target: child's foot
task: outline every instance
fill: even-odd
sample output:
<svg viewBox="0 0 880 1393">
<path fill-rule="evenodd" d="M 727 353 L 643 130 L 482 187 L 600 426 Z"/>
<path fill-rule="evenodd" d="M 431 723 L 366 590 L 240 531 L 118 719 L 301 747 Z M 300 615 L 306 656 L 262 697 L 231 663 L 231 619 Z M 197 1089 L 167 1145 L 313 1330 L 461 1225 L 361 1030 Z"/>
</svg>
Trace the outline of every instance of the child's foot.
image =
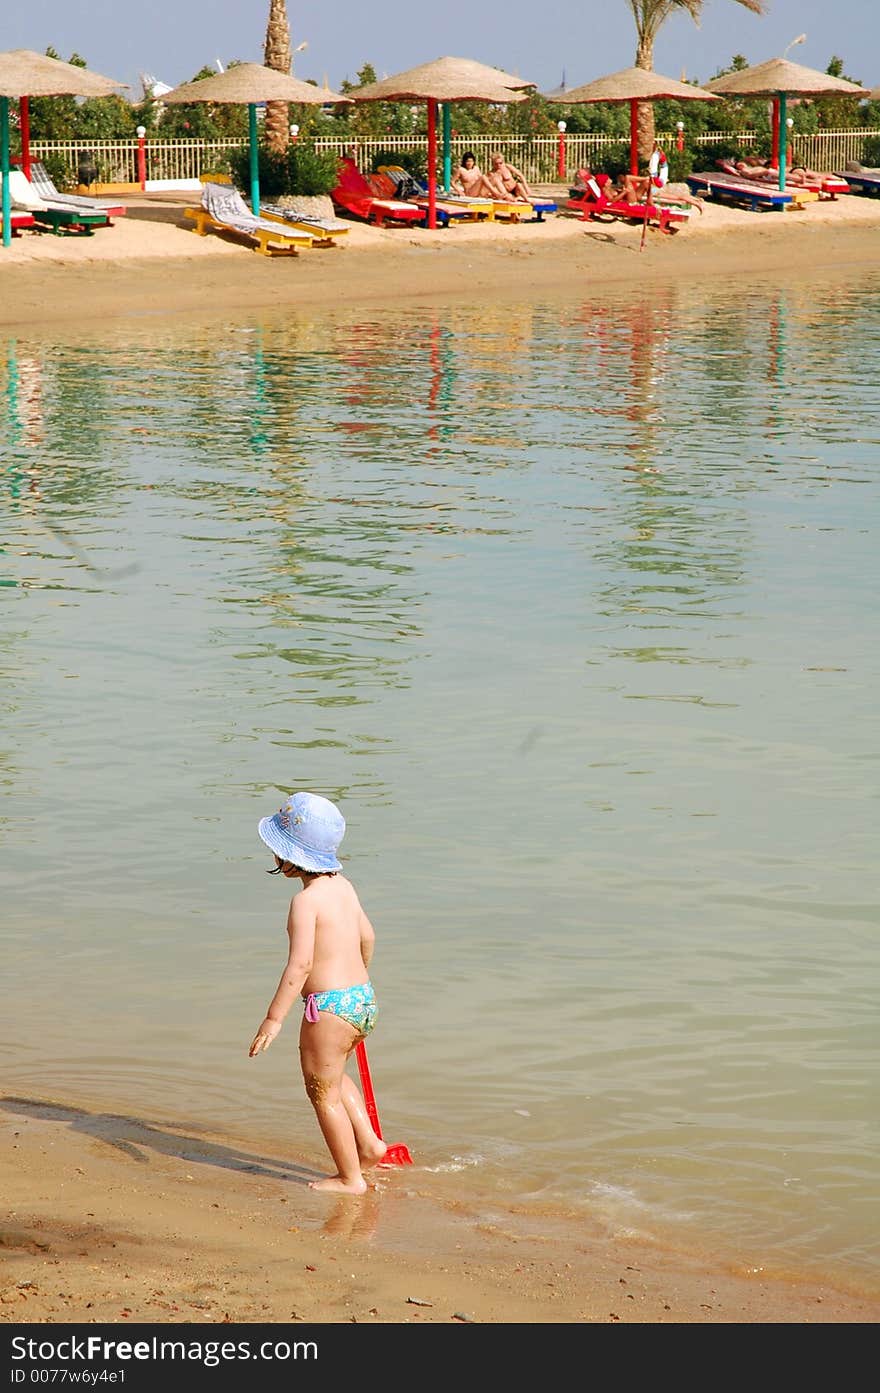
<svg viewBox="0 0 880 1393">
<path fill-rule="evenodd" d="M 387 1154 L 388 1146 L 381 1138 L 375 1137 L 368 1147 L 359 1147 L 359 1157 L 362 1168 L 368 1168 L 379 1164 Z"/>
<path fill-rule="evenodd" d="M 309 1188 L 319 1191 L 357 1195 L 361 1195 L 367 1192 L 367 1183 L 361 1175 L 349 1183 L 337 1174 L 317 1181 L 309 1182 Z"/>
</svg>

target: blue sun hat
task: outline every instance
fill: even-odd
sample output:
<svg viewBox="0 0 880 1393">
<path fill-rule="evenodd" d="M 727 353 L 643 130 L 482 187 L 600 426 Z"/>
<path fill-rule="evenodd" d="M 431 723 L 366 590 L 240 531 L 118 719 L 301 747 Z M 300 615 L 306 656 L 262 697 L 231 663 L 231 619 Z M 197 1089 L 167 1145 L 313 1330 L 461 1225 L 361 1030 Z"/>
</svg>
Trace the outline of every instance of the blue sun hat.
<svg viewBox="0 0 880 1393">
<path fill-rule="evenodd" d="M 335 804 L 320 795 L 300 791 L 291 795 L 277 813 L 259 820 L 258 829 L 260 838 L 277 856 L 305 870 L 314 872 L 339 871 L 342 867 L 335 853 L 344 835 L 346 826 L 343 816 Z"/>
</svg>

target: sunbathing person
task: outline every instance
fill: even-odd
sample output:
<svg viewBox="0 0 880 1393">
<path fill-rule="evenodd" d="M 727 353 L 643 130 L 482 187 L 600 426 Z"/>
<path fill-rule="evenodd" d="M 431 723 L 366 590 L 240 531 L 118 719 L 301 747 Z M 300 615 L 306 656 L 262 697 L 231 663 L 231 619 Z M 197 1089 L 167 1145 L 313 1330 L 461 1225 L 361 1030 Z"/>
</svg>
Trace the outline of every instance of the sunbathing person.
<svg viewBox="0 0 880 1393">
<path fill-rule="evenodd" d="M 520 171 L 506 161 L 502 153 L 496 152 L 491 155 L 490 179 L 499 189 L 498 197 L 516 201 L 529 202 L 535 197 L 524 176 Z"/>
<path fill-rule="evenodd" d="M 450 182 L 452 191 L 466 197 L 497 199 L 499 195 L 497 188 L 478 167 L 474 153 L 469 150 L 462 155 L 461 162 Z"/>
</svg>

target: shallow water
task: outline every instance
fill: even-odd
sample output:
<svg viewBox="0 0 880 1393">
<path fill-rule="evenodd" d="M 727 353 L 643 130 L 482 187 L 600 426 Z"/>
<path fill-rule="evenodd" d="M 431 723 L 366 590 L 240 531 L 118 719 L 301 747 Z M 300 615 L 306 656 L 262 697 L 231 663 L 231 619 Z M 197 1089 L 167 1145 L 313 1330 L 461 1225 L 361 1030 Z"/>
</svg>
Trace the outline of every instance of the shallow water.
<svg viewBox="0 0 880 1393">
<path fill-rule="evenodd" d="M 128 319 L 84 335 L 0 342 L 3 537 L 0 804 L 2 934 L 8 983 L 0 1081 L 7 1095 L 56 1098 L 263 1139 L 324 1166 L 316 1125 L 298 1080 L 295 1014 L 270 1054 L 249 1062 L 246 1049 L 284 966 L 286 886 L 267 879 L 255 822 L 297 787 L 338 799 L 349 822 L 343 857 L 379 933 L 373 973 L 383 1014 L 367 1045 L 385 1136 L 409 1145 L 419 1188 L 494 1211 L 576 1216 L 776 1270 L 817 1272 L 876 1289 L 877 1100 L 877 540 L 880 397 L 880 277 L 871 284 L 658 287 L 649 298 L 588 286 L 564 303 L 402 308 L 205 321 Z"/>
</svg>

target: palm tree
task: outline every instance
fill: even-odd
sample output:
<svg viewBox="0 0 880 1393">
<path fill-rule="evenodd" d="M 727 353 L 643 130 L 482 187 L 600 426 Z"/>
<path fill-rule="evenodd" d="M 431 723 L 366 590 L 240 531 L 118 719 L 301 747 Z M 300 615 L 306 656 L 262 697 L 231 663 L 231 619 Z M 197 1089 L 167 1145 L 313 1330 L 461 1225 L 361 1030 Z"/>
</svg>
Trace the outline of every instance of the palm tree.
<svg viewBox="0 0 880 1393">
<path fill-rule="evenodd" d="M 654 45 L 661 26 L 676 12 L 686 10 L 698 25 L 705 0 L 626 0 L 635 18 L 637 34 L 637 47 L 635 65 L 649 71 L 653 71 Z M 653 105 L 647 101 L 639 104 L 639 152 L 646 156 L 652 145 L 654 130 Z M 766 0 L 735 0 L 755 14 L 763 14 L 766 9 Z"/>
<path fill-rule="evenodd" d="M 286 74 L 290 73 L 292 59 L 289 28 L 285 0 L 271 0 L 264 49 L 265 66 Z M 289 144 L 289 111 L 287 102 L 269 101 L 266 105 L 265 128 L 267 146 L 279 153 L 286 151 Z"/>
</svg>

